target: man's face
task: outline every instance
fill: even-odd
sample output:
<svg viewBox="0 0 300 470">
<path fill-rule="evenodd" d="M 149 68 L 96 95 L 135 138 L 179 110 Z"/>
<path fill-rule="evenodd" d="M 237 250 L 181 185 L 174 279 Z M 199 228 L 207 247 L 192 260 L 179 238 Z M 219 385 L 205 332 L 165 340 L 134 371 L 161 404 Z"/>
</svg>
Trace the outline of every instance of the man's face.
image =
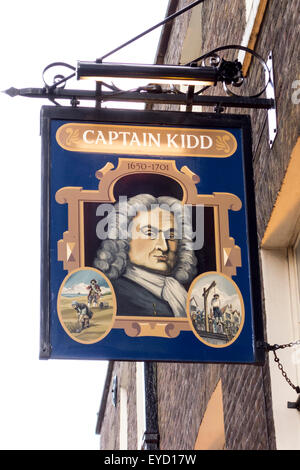
<svg viewBox="0 0 300 470">
<path fill-rule="evenodd" d="M 163 210 L 158 207 L 153 210 L 139 212 L 132 221 L 131 232 L 132 239 L 130 243 L 129 256 L 131 263 L 141 267 L 167 275 L 171 272 L 175 264 L 178 242 L 175 238 L 175 226 L 174 215 L 167 210 Z"/>
</svg>

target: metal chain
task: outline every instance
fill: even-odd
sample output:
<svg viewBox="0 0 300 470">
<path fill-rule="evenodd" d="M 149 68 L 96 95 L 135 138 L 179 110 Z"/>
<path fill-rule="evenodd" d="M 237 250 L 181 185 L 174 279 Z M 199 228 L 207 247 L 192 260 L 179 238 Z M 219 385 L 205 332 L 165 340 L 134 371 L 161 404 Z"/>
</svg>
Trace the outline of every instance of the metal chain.
<svg viewBox="0 0 300 470">
<path fill-rule="evenodd" d="M 284 371 L 283 366 L 280 361 L 276 353 L 277 349 L 284 349 L 290 347 L 297 346 L 295 345 L 300 345 L 300 340 L 296 341 L 281 345 L 275 344 L 273 345 L 265 344 L 267 351 L 273 351 L 274 356 L 274 360 L 277 364 L 278 367 L 282 374 L 282 375 L 290 386 L 296 391 L 296 393 L 300 394 L 300 387 L 293 384 L 292 382 L 287 375 L 288 374 Z"/>
</svg>

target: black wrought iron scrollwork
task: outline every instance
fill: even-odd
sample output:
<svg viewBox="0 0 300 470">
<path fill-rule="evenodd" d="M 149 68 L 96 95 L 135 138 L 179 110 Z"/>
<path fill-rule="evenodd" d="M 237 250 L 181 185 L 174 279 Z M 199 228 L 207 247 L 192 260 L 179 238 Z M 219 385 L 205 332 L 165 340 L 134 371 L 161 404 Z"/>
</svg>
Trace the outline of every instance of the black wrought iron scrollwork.
<svg viewBox="0 0 300 470">
<path fill-rule="evenodd" d="M 59 87 L 64 88 L 66 84 L 67 81 L 72 78 L 76 75 L 76 67 L 73 66 L 69 64 L 62 62 L 53 62 L 45 67 L 42 73 L 43 83 L 44 81 L 45 86 L 48 91 L 54 90 L 54 89 Z M 47 83 L 46 79 L 45 78 L 45 73 L 49 70 L 55 67 L 64 67 L 73 70 L 72 74 L 65 76 L 60 73 L 55 75 L 53 79 L 53 83 L 51 84 Z"/>
<path fill-rule="evenodd" d="M 235 93 L 227 87 L 231 85 L 235 87 L 240 87 L 244 82 L 244 78 L 242 75 L 242 68 L 240 63 L 238 60 L 232 61 L 227 61 L 221 58 L 218 53 L 227 50 L 240 50 L 249 53 L 259 61 L 263 68 L 268 79 L 265 82 L 263 88 L 253 95 L 246 95 L 245 98 L 257 98 L 263 94 L 266 89 L 271 78 L 270 75 L 270 71 L 264 59 L 253 50 L 241 45 L 225 45 L 217 48 L 184 65 L 188 66 L 196 62 L 201 62 L 203 66 L 207 66 L 207 59 L 209 59 L 209 65 L 217 68 L 220 72 L 224 89 L 227 95 L 239 97 L 242 96 Z"/>
<path fill-rule="evenodd" d="M 73 66 L 64 62 L 53 62 L 45 67 L 42 73 L 42 77 L 45 87 L 44 87 L 46 91 L 48 99 L 57 106 L 61 106 L 54 98 L 53 93 L 57 88 L 64 89 L 68 80 L 72 78 L 76 75 L 76 68 Z M 46 80 L 45 77 L 46 72 L 51 69 L 57 67 L 61 67 L 69 69 L 74 71 L 72 73 L 66 76 L 61 73 L 54 74 L 53 81 L 50 85 Z M 79 104 L 75 97 L 71 101 L 72 106 L 74 106 L 73 102 L 74 103 Z M 74 99 L 75 98 L 75 102 Z"/>
</svg>

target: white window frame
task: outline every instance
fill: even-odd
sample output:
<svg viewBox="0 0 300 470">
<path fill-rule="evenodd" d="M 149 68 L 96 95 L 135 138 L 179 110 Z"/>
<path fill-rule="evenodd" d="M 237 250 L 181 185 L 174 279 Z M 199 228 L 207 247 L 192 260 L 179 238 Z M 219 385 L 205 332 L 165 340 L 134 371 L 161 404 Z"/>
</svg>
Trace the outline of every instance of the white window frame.
<svg viewBox="0 0 300 470">
<path fill-rule="evenodd" d="M 290 162 L 267 228 L 262 243 L 261 253 L 266 321 L 267 343 L 272 344 L 286 344 L 300 339 L 300 322 L 298 278 L 296 267 L 295 249 L 300 241 L 300 194 L 298 190 L 300 169 L 300 137 L 291 155 Z M 276 441 L 277 450 L 300 450 L 300 413 L 295 409 L 287 409 L 287 401 L 296 402 L 297 394 L 287 383 L 274 360 L 273 352 L 269 352 L 269 359 L 273 413 Z M 277 350 L 277 355 L 292 383 L 300 386 L 300 347 L 295 347 Z"/>
</svg>

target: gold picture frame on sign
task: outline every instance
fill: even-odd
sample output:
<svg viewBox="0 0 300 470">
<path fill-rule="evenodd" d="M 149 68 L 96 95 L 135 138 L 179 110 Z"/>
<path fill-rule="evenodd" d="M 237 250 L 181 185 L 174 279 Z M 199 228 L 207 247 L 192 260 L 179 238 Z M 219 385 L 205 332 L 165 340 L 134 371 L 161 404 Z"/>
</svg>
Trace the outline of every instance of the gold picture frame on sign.
<svg viewBox="0 0 300 470">
<path fill-rule="evenodd" d="M 204 240 L 204 248 L 197 250 L 198 261 L 204 257 L 200 255 L 201 250 L 208 251 L 207 258 L 194 274 L 194 278 L 207 271 L 215 271 L 223 274 L 230 278 L 236 274 L 236 269 L 241 266 L 241 250 L 230 235 L 229 222 L 229 211 L 240 211 L 242 205 L 241 200 L 234 194 L 226 193 L 198 194 L 196 185 L 200 181 L 201 175 L 196 175 L 187 164 L 178 169 L 176 160 L 172 159 L 127 158 L 120 156 L 116 167 L 111 161 L 96 172 L 95 178 L 99 179 L 98 190 L 87 190 L 81 187 L 62 187 L 56 192 L 55 199 L 58 204 L 68 204 L 68 229 L 62 234 L 62 238 L 58 242 L 58 261 L 63 262 L 64 269 L 69 273 L 80 268 L 97 268 L 94 262 L 101 243 L 95 234 L 101 217 L 96 215 L 110 205 L 116 205 L 121 194 L 130 197 L 143 191 L 150 192 L 150 185 L 158 196 L 166 196 L 169 191 L 173 197 L 175 193 L 182 207 L 189 207 L 192 211 L 202 207 L 207 232 L 203 235 L 210 240 Z M 159 314 L 159 310 L 154 304 L 152 315 L 147 309 L 147 314 L 143 316 L 143 308 L 138 312 L 124 311 L 120 313 L 121 303 L 116 292 L 116 313 L 112 327 L 123 329 L 128 336 L 132 337 L 153 336 L 168 338 L 175 338 L 183 331 L 188 331 L 192 329 L 187 314 L 171 317 Z M 139 295 L 132 284 L 132 296 Z M 189 285 L 184 287 L 188 290 Z"/>
</svg>

